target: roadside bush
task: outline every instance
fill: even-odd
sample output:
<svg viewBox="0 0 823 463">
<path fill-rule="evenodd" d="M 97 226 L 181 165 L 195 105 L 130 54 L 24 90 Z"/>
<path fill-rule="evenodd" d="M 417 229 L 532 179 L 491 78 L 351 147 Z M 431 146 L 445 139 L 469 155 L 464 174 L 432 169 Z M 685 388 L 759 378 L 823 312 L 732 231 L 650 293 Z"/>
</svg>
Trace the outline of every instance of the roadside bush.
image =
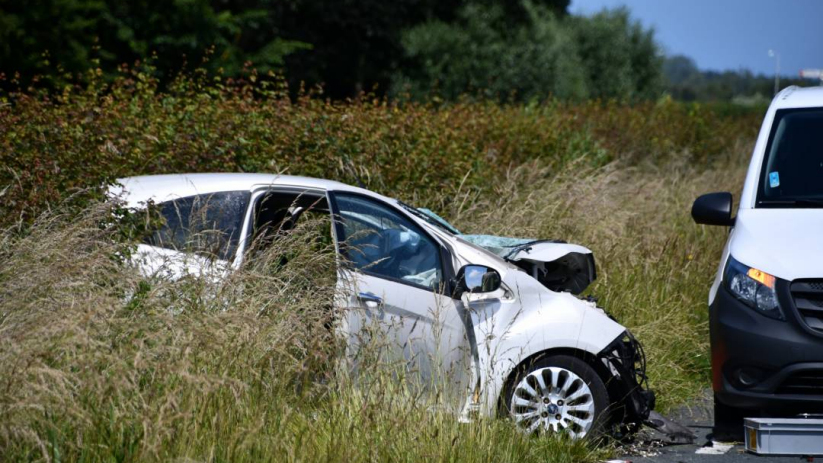
<svg viewBox="0 0 823 463">
<path fill-rule="evenodd" d="M 740 137 L 753 138 L 759 113 L 725 114 L 699 104 L 685 105 L 667 100 L 632 105 L 595 101 L 574 104 L 557 101 L 522 106 L 469 101 L 440 106 L 428 103 L 397 104 L 363 95 L 359 100 L 333 103 L 306 95 L 292 102 L 282 82 L 250 72 L 245 80 L 210 79 L 201 74 L 181 78 L 165 91 L 160 91 L 150 73 L 125 69 L 112 85 L 93 78 L 90 85 L 67 87 L 58 95 L 28 90 L 2 95 L 0 105 L 0 224 L 32 220 L 40 211 L 81 188 L 96 187 L 122 176 L 185 172 L 278 172 L 328 178 L 365 186 L 400 198 L 418 197 L 422 205 L 439 206 L 428 192 L 467 188 L 485 192 L 512 168 L 536 158 L 551 166 L 546 175 L 582 157 L 588 166 L 601 166 L 613 161 L 661 163 L 674 158 L 702 167 L 733 150 Z"/>
</svg>

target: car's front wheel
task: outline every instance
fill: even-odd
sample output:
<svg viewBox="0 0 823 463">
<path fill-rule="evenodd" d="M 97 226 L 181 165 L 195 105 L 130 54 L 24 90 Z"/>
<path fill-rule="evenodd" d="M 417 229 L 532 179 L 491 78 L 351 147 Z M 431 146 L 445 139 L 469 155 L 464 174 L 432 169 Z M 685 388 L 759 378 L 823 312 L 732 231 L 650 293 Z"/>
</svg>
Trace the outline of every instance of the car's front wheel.
<svg viewBox="0 0 823 463">
<path fill-rule="evenodd" d="M 505 396 L 507 411 L 518 427 L 529 433 L 565 432 L 575 439 L 599 433 L 607 419 L 606 413 L 609 403 L 607 390 L 602 380 L 595 370 L 583 360 L 568 355 L 555 355 L 536 360 L 518 371 Z"/>
</svg>

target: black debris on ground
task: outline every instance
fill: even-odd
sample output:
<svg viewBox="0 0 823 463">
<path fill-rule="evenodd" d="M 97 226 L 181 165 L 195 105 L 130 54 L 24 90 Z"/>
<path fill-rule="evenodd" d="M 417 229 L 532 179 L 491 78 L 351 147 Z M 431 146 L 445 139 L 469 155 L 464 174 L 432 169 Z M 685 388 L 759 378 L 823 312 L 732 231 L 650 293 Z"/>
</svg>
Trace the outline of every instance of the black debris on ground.
<svg viewBox="0 0 823 463">
<path fill-rule="evenodd" d="M 716 444 L 712 441 L 713 407 L 711 390 L 707 390 L 691 404 L 680 408 L 667 415 L 668 418 L 689 428 L 697 437 L 693 444 L 674 445 L 668 444 L 666 436 L 647 427 L 640 431 L 633 442 L 622 446 L 618 460 L 629 461 L 634 463 L 643 462 L 676 463 L 703 462 L 726 462 L 730 463 L 743 462 L 806 462 L 808 458 L 796 456 L 778 457 L 757 455 L 746 452 L 742 442 Z M 726 447 L 722 444 L 732 444 L 734 445 L 723 453 Z M 712 450 L 719 454 L 711 454 Z M 818 459 L 823 463 L 823 457 Z M 695 453 L 699 451 L 707 453 Z"/>
</svg>

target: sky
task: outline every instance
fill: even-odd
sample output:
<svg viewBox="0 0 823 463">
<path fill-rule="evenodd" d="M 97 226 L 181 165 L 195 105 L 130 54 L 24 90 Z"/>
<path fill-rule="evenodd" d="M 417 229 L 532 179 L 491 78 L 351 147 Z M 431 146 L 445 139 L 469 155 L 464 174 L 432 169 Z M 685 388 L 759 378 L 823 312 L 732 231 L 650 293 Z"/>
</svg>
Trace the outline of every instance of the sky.
<svg viewBox="0 0 823 463">
<path fill-rule="evenodd" d="M 823 0 L 572 0 L 570 11 L 576 14 L 593 14 L 603 9 L 626 5 L 634 18 L 655 29 L 658 41 L 667 55 L 684 54 L 694 59 L 699 68 L 706 70 L 737 70 L 745 68 L 757 73 L 774 74 L 776 61 L 767 54 L 771 48 L 780 56 L 780 75 L 797 76 L 802 68 L 823 68 Z"/>
</svg>

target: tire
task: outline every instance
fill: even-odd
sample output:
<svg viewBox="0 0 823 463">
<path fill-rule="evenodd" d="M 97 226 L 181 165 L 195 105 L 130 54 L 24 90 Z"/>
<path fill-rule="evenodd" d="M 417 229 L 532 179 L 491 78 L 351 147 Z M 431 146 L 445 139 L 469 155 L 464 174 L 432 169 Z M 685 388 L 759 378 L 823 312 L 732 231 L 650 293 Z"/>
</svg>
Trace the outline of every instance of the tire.
<svg viewBox="0 0 823 463">
<path fill-rule="evenodd" d="M 715 395 L 714 400 L 714 415 L 713 440 L 729 442 L 739 442 L 744 440 L 743 420 L 745 416 L 753 416 L 750 410 L 736 408 L 722 403 Z"/>
<path fill-rule="evenodd" d="M 567 432 L 573 438 L 582 438 L 588 436 L 600 436 L 608 420 L 609 396 L 603 381 L 594 369 L 583 360 L 567 355 L 555 355 L 537 359 L 526 366 L 519 369 L 505 390 L 505 411 L 518 427 L 528 434 L 538 433 Z M 540 385 L 541 378 L 545 388 Z"/>
</svg>

